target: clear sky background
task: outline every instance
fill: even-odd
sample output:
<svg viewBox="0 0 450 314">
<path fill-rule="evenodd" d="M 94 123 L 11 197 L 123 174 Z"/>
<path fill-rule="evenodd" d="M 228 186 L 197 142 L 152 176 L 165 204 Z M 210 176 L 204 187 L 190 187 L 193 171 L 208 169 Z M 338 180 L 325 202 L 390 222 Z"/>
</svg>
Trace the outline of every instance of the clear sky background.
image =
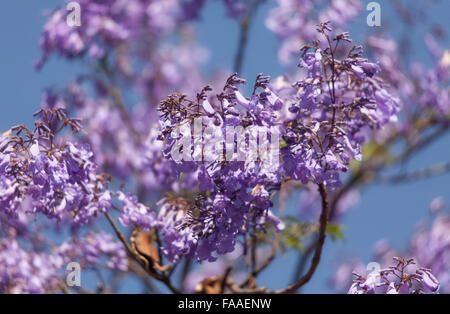
<svg viewBox="0 0 450 314">
<path fill-rule="evenodd" d="M 446 201 L 450 201 L 450 175 L 443 175 L 432 179 L 394 186 L 390 185 L 370 186 L 363 191 L 360 206 L 346 216 L 344 229 L 346 241 L 335 242 L 327 240 L 323 255 L 323 259 L 312 280 L 302 291 L 323 293 L 332 292 L 326 285 L 326 281 L 334 271 L 334 260 L 337 255 L 348 254 L 359 256 L 366 264 L 371 261 L 373 245 L 380 239 L 387 238 L 399 249 L 405 248 L 409 237 L 414 231 L 421 220 L 430 218 L 428 210 L 430 201 L 437 196 L 443 196 Z M 38 109 L 44 88 L 55 86 L 62 87 L 80 72 L 79 64 L 67 62 L 54 58 L 39 72 L 34 71 L 33 62 L 42 55 L 37 46 L 45 19 L 41 12 L 63 4 L 63 0 L 30 1 L 26 0 L 3 1 L 0 5 L 0 36 L 1 40 L 0 59 L 0 92 L 1 98 L 0 131 L 5 131 L 14 125 L 33 122 L 32 114 Z M 209 65 L 231 68 L 237 46 L 238 26 L 236 22 L 225 17 L 225 10 L 218 1 L 211 1 L 203 12 L 201 21 L 197 24 L 198 40 L 211 51 Z M 278 40 L 265 26 L 264 20 L 271 5 L 264 5 L 258 12 L 250 30 L 249 44 L 244 63 L 242 76 L 253 81 L 256 74 L 262 72 L 274 77 L 283 73 L 276 56 Z M 446 31 L 450 33 L 450 0 L 440 0 L 436 5 L 430 5 L 430 18 L 426 21 L 422 21 L 423 25 L 415 28 L 413 34 L 418 40 L 412 47 L 413 58 L 426 63 L 430 62 L 430 58 L 423 45 L 423 33 L 428 25 L 439 23 L 445 27 Z M 267 271 L 262 274 L 260 282 L 274 288 L 281 288 L 290 280 L 296 260 L 291 253 L 279 258 Z M 417 155 L 405 168 L 409 169 L 418 169 L 442 162 L 450 161 L 450 136 L 447 135 L 424 152 Z M 392 12 L 387 0 L 379 1 L 382 6 L 382 27 L 392 27 L 398 32 L 411 31 L 396 27 L 397 18 Z M 351 26 L 350 31 L 356 43 L 364 34 L 376 31 L 365 24 L 366 12 Z M 426 6 L 434 1 L 410 0 L 404 2 L 411 6 Z M 130 292 L 139 291 L 134 285 L 130 284 Z M 296 206 L 294 198 L 289 204 Z M 445 46 L 449 47 L 448 38 Z"/>
</svg>

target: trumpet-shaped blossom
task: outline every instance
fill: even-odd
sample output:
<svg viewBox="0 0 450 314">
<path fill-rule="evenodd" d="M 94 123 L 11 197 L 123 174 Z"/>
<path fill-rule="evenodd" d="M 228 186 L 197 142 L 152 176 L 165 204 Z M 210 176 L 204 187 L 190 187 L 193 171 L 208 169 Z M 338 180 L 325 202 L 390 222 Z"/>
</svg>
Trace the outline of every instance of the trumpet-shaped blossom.
<svg viewBox="0 0 450 314">
<path fill-rule="evenodd" d="M 393 266 L 379 270 L 374 270 L 365 277 L 356 273 L 355 278 L 348 292 L 350 294 L 416 294 L 429 293 L 433 294 L 438 292 L 440 286 L 439 282 L 429 269 L 427 269 L 416 266 L 413 259 L 406 260 L 402 258 L 395 257 Z"/>
<path fill-rule="evenodd" d="M 43 214 L 50 218 L 69 221 L 76 225 L 85 224 L 99 214 L 108 211 L 111 205 L 111 196 L 109 191 L 104 189 L 106 178 L 96 172 L 97 167 L 92 160 L 92 153 L 88 147 L 70 143 L 60 146 L 55 143 L 55 134 L 52 128 L 69 124 L 75 129 L 79 130 L 78 121 L 67 118 L 61 107 L 50 110 L 39 111 L 40 119 L 36 124 L 36 129 L 30 133 L 25 126 L 16 127 L 8 134 L 2 138 L 2 148 L 0 152 L 0 184 L 2 191 L 0 199 L 1 211 L 14 218 L 18 217 L 19 211 L 29 214 Z"/>
</svg>

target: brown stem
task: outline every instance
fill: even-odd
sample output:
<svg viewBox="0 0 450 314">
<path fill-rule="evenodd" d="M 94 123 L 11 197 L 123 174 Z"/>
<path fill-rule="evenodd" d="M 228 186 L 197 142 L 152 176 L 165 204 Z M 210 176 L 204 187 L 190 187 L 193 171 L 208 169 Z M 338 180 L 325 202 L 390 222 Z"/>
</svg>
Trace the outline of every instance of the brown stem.
<svg viewBox="0 0 450 314">
<path fill-rule="evenodd" d="M 310 255 L 313 253 L 317 239 L 315 236 L 314 238 L 310 244 L 307 249 L 302 252 L 300 252 L 299 257 L 293 279 L 293 281 L 297 281 L 302 275 L 309 259 Z"/>
<path fill-rule="evenodd" d="M 237 52 L 235 57 L 234 64 L 233 68 L 236 73 L 240 74 L 242 67 L 244 56 L 248 41 L 248 34 L 249 30 L 252 20 L 253 15 L 256 13 L 258 6 L 265 0 L 254 0 L 247 10 L 246 15 L 242 18 L 240 28 L 240 33 Z"/>
<path fill-rule="evenodd" d="M 276 237 L 274 241 L 272 246 L 272 250 L 270 254 L 264 261 L 261 265 L 257 266 L 253 269 L 251 274 L 248 276 L 246 280 L 239 285 L 240 288 L 243 288 L 247 286 L 252 281 L 252 277 L 253 279 L 257 277 L 261 272 L 269 266 L 276 256 L 276 254 L 278 246 L 278 235 L 276 235 Z"/>
<path fill-rule="evenodd" d="M 136 258 L 136 255 L 128 242 L 125 237 L 122 233 L 118 228 L 111 216 L 110 217 L 109 213 L 105 213 L 105 215 L 110 224 L 114 230 L 115 233 L 118 238 L 123 244 L 125 247 L 129 255 L 136 259 L 139 263 L 139 258 Z"/>
<path fill-rule="evenodd" d="M 448 163 L 444 163 L 432 166 L 428 168 L 421 169 L 408 173 L 392 176 L 379 176 L 373 180 L 376 182 L 383 183 L 391 183 L 389 184 L 408 182 L 417 180 L 430 178 L 436 176 L 449 172 L 450 172 L 450 162 L 446 162 Z"/>
<path fill-rule="evenodd" d="M 110 224 L 111 225 L 120 241 L 123 243 L 130 257 L 132 257 L 141 267 L 145 267 L 146 266 L 142 264 L 141 260 L 136 254 L 128 242 L 125 237 L 118 228 L 111 216 L 110 217 L 109 213 L 105 213 L 105 215 Z M 164 283 L 169 289 L 172 292 L 176 294 L 180 294 L 183 292 L 174 287 L 171 282 L 169 277 L 164 274 L 165 273 L 161 274 L 155 272 L 151 274 L 153 278 Z"/>
<path fill-rule="evenodd" d="M 220 287 L 220 292 L 222 295 L 225 291 L 227 285 L 228 279 L 228 278 L 232 270 L 232 267 L 230 266 L 228 267 L 227 267 L 224 273 L 222 281 Z"/>
<path fill-rule="evenodd" d="M 319 220 L 319 233 L 315 248 L 315 252 L 310 265 L 309 269 L 306 274 L 299 279 L 296 283 L 287 287 L 287 288 L 275 291 L 276 294 L 293 293 L 297 291 L 301 287 L 307 283 L 312 277 L 316 270 L 321 258 L 322 249 L 326 238 L 326 229 L 328 221 L 328 209 L 329 205 L 328 200 L 328 194 L 326 188 L 323 183 L 319 185 L 319 192 L 321 196 L 322 200 L 322 209 L 321 214 Z"/>
</svg>

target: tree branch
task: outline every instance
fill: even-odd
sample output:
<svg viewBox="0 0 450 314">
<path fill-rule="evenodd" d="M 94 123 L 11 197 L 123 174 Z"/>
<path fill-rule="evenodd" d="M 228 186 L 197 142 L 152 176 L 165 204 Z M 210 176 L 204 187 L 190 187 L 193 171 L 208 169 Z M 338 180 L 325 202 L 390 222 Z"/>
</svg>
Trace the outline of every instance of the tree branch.
<svg viewBox="0 0 450 314">
<path fill-rule="evenodd" d="M 388 184 L 408 182 L 423 179 L 425 179 L 439 175 L 450 172 L 450 162 L 446 162 L 448 163 L 443 163 L 432 166 L 428 168 L 421 169 L 408 173 L 401 174 L 393 176 L 379 176 L 373 181 L 381 183 L 390 183 Z"/>
<path fill-rule="evenodd" d="M 239 74 L 241 73 L 244 56 L 248 41 L 248 34 L 249 30 L 252 20 L 253 16 L 256 12 L 259 5 L 263 3 L 266 0 L 253 0 L 247 11 L 246 15 L 241 19 L 240 30 L 240 34 L 239 39 L 238 46 L 234 62 L 233 71 Z"/>
<path fill-rule="evenodd" d="M 294 275 L 293 281 L 297 281 L 302 275 L 307 264 L 307 262 L 310 256 L 313 252 L 317 241 L 317 237 L 314 237 L 313 241 L 310 244 L 307 249 L 300 253 L 298 259 L 297 266 Z"/>
<path fill-rule="evenodd" d="M 140 265 L 144 268 L 146 266 L 142 264 L 142 263 L 140 259 L 133 250 L 128 242 L 125 237 L 118 228 L 111 216 L 110 217 L 109 213 L 105 213 L 105 215 L 107 219 L 111 225 L 120 241 L 123 243 L 129 255 L 130 256 Z M 171 282 L 169 277 L 164 273 L 160 274 L 156 272 L 152 273 L 152 277 L 159 281 L 163 282 L 169 289 L 172 293 L 179 294 L 183 292 L 179 290 L 171 284 Z"/>
<path fill-rule="evenodd" d="M 107 219 L 112 227 L 118 238 L 122 243 L 125 247 L 129 255 L 132 257 L 142 266 L 143 265 L 139 262 L 139 258 L 136 258 L 136 256 L 133 250 L 123 234 L 122 233 L 118 228 L 111 216 L 110 217 L 109 213 L 105 213 L 105 215 Z"/>
<path fill-rule="evenodd" d="M 302 277 L 294 284 L 287 287 L 287 288 L 275 291 L 276 294 L 290 293 L 294 293 L 311 279 L 317 267 L 320 262 L 322 249 L 326 238 L 326 229 L 328 221 L 328 209 L 329 205 L 328 200 L 328 194 L 326 189 L 323 183 L 319 185 L 319 192 L 321 196 L 322 200 L 322 209 L 321 214 L 319 220 L 320 227 L 319 228 L 319 233 L 315 248 L 314 256 L 313 257 L 309 269 L 306 274 Z"/>
</svg>

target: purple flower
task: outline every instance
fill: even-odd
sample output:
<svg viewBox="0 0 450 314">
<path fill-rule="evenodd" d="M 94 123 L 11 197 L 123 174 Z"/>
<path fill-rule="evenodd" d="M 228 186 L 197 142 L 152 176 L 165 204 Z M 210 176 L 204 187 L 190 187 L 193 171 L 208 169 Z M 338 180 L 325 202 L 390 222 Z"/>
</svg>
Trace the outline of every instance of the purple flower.
<svg viewBox="0 0 450 314">
<path fill-rule="evenodd" d="M 295 57 L 301 47 L 315 38 L 314 28 L 320 22 L 324 22 L 328 21 L 338 28 L 335 33 L 338 33 L 357 17 L 362 8 L 362 3 L 358 0 L 331 0 L 331 5 L 326 6 L 322 6 L 322 2 L 313 0 L 276 0 L 277 5 L 270 10 L 266 21 L 267 28 L 276 34 L 282 41 L 281 47 L 278 52 L 279 59 L 282 63 L 287 64 Z"/>
<path fill-rule="evenodd" d="M 123 192 L 119 191 L 115 194 L 117 194 L 118 199 L 122 204 L 122 209 L 121 214 L 119 220 L 124 226 L 129 226 L 127 225 L 133 224 L 142 228 L 143 230 L 148 232 L 151 228 L 155 226 L 156 222 L 156 216 L 154 212 L 151 212 L 149 208 L 142 204 L 137 202 L 137 196 L 125 195 Z"/>
<path fill-rule="evenodd" d="M 335 47 L 324 49 L 322 41 L 318 40 L 312 45 L 306 46 L 302 49 L 303 53 L 299 63 L 300 68 L 306 68 L 306 73 L 302 79 L 296 82 L 294 87 L 283 102 L 290 104 L 289 110 L 294 116 L 288 117 L 284 124 L 290 126 L 285 129 L 283 137 L 287 147 L 281 151 L 285 162 L 285 172 L 295 179 L 305 183 L 312 179 L 316 184 L 324 183 L 331 189 L 336 189 L 340 184 L 339 174 L 347 171 L 350 159 L 361 160 L 361 145 L 365 140 L 363 134 L 369 129 L 379 129 L 387 123 L 396 119 L 395 115 L 399 108 L 398 100 L 386 90 L 381 79 L 376 76 L 379 67 L 360 57 L 362 53 L 361 47 L 352 47 L 344 60 L 339 60 L 328 52 Z M 329 44 L 331 29 L 328 23 L 323 23 L 318 26 L 320 34 L 325 38 L 324 42 Z M 335 37 L 336 47 L 350 41 L 347 32 Z M 324 64 L 324 60 L 333 60 L 333 66 Z"/>
<path fill-rule="evenodd" d="M 272 205 L 269 189 L 279 189 L 281 170 L 278 160 L 270 160 L 270 156 L 261 156 L 258 150 L 251 151 L 246 147 L 239 146 L 237 136 L 228 139 L 227 145 L 233 146 L 230 162 L 222 163 L 222 153 L 203 148 L 197 152 L 183 152 L 184 158 L 174 160 L 172 152 L 177 150 L 180 136 L 171 132 L 175 127 L 198 118 L 202 119 L 201 127 L 203 143 L 219 143 L 224 140 L 219 134 L 227 134 L 227 127 L 238 127 L 245 121 L 246 126 L 251 125 L 255 127 L 248 135 L 257 138 L 257 128 L 276 126 L 277 112 L 282 106 L 282 101 L 270 87 L 269 78 L 261 74 L 257 76 L 253 95 L 247 99 L 236 87 L 245 82 L 234 74 L 228 78 L 222 93 L 213 98 L 205 93 L 211 89 L 206 86 L 197 97 L 197 103 L 175 94 L 170 96 L 160 105 L 161 127 L 160 139 L 164 141 L 164 153 L 170 163 L 176 177 L 183 173 L 183 181 L 192 183 L 186 185 L 193 193 L 190 199 L 175 195 L 163 198 L 158 219 L 158 228 L 163 236 L 164 244 L 161 250 L 170 260 L 176 262 L 182 255 L 202 260 L 214 261 L 217 255 L 225 254 L 234 250 L 239 236 L 245 236 L 259 230 L 264 230 L 267 223 L 272 224 L 280 231 L 284 224 L 269 209 Z M 237 156 L 245 156 L 244 160 L 238 160 Z M 189 108 L 188 112 L 181 108 Z M 215 147 L 224 147 L 216 144 Z M 193 187 L 199 188 L 198 192 Z"/>
<path fill-rule="evenodd" d="M 430 270 L 418 267 L 415 264 L 414 259 L 406 259 L 395 257 L 394 260 L 395 261 L 394 265 L 380 270 L 374 270 L 365 277 L 354 273 L 355 279 L 348 292 L 350 294 L 407 294 L 430 293 L 437 293 L 439 289 L 440 285 L 438 281 L 431 272 Z"/>
<path fill-rule="evenodd" d="M 38 140 L 17 143 L 18 137 L 12 138 L 0 154 L 2 165 L 0 171 L 0 187 L 3 191 L 0 198 L 2 204 L 1 211 L 14 219 L 17 218 L 22 204 L 27 204 L 23 208 L 26 214 L 35 214 L 40 213 L 50 218 L 67 221 L 74 225 L 79 225 L 87 223 L 101 213 L 108 211 L 111 205 L 110 192 L 104 189 L 106 179 L 97 173 L 97 167 L 92 160 L 92 153 L 87 146 L 79 146 L 69 142 L 60 147 L 54 144 L 55 135 L 52 130 L 63 120 L 74 128 L 78 129 L 77 121 L 66 118 L 60 107 L 39 112 L 41 119 L 37 124 L 38 128 L 34 132 L 41 135 Z M 28 138 L 32 137 L 31 133 L 24 127 L 19 127 L 15 133 L 25 133 Z"/>
<path fill-rule="evenodd" d="M 440 286 L 439 282 L 433 274 L 429 270 L 423 269 L 425 270 L 420 270 L 417 272 L 421 275 L 421 279 L 422 285 L 424 290 L 431 293 L 435 293 L 439 291 Z"/>
<path fill-rule="evenodd" d="M 0 293 L 43 293 L 50 292 L 56 289 L 61 277 L 60 269 L 63 265 L 63 259 L 57 255 L 36 252 L 32 250 L 28 250 L 20 246 L 19 242 L 14 238 L 4 238 L 0 240 Z"/>
<path fill-rule="evenodd" d="M 186 1 L 170 0 L 132 0 L 128 1 L 116 0 L 101 1 L 97 0 L 79 0 L 81 11 L 81 25 L 76 27 L 67 26 L 66 19 L 69 12 L 64 8 L 58 9 L 52 13 L 44 27 L 40 44 L 43 54 L 42 59 L 37 62 L 38 69 L 56 52 L 66 58 L 81 57 L 87 50 L 92 58 L 97 59 L 105 56 L 105 51 L 118 45 L 134 45 L 137 38 L 143 38 L 156 40 L 176 29 L 183 22 L 197 18 L 205 0 Z"/>
<path fill-rule="evenodd" d="M 78 260 L 83 268 L 96 267 L 101 266 L 101 263 L 106 256 L 106 262 L 105 267 L 115 270 L 128 271 L 128 258 L 123 244 L 119 241 L 115 240 L 110 234 L 102 232 L 96 233 L 91 232 L 82 238 L 73 237 L 63 243 L 58 250 L 58 254 L 67 262 Z"/>
</svg>

